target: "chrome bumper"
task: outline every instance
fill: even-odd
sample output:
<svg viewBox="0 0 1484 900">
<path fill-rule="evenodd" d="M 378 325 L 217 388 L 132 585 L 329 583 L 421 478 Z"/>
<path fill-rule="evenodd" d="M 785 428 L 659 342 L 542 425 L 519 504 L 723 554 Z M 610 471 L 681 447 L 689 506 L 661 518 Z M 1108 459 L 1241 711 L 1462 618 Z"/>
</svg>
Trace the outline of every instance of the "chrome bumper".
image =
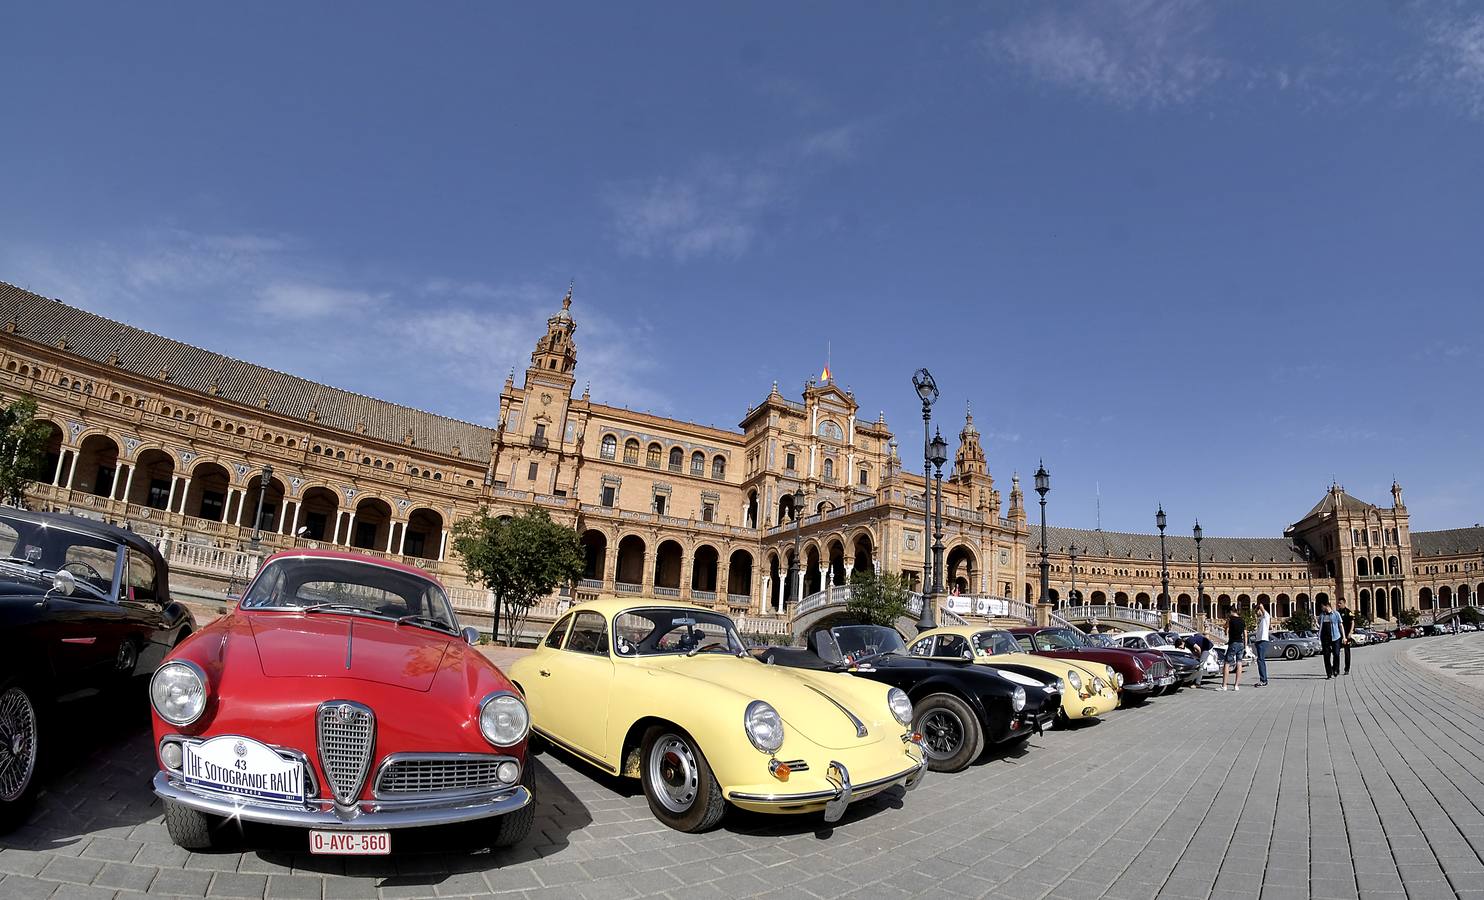
<svg viewBox="0 0 1484 900">
<path fill-rule="evenodd" d="M 861 784 L 853 784 L 844 764 L 832 760 L 827 771 L 827 779 L 831 785 L 830 790 L 785 795 L 732 792 L 727 796 L 732 801 L 783 806 L 798 806 L 825 801 L 824 821 L 832 823 L 840 819 L 857 794 L 874 793 L 884 788 L 902 784 L 909 790 L 915 789 L 921 782 L 927 770 L 926 756 L 913 767 L 897 774 Z"/>
<path fill-rule="evenodd" d="M 153 792 L 161 798 L 211 815 L 281 826 L 352 831 L 387 830 L 461 823 L 511 813 L 529 804 L 533 798 L 526 788 L 518 785 L 497 794 L 443 801 L 364 801 L 351 808 L 342 808 L 327 800 L 313 800 L 303 807 L 259 802 L 245 798 L 202 792 L 188 788 L 174 780 L 165 771 L 159 771 L 153 779 Z"/>
</svg>

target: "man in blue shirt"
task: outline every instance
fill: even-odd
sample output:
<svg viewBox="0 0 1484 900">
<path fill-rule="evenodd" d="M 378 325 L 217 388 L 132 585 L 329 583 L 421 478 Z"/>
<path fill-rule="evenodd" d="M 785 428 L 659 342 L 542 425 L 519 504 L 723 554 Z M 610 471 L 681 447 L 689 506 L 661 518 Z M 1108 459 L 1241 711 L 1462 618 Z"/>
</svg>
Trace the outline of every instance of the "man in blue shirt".
<svg viewBox="0 0 1484 900">
<path fill-rule="evenodd" d="M 1327 679 L 1337 677 L 1340 673 L 1340 650 L 1342 635 L 1341 615 L 1331 610 L 1330 603 L 1326 600 L 1320 602 L 1318 622 Z"/>
</svg>

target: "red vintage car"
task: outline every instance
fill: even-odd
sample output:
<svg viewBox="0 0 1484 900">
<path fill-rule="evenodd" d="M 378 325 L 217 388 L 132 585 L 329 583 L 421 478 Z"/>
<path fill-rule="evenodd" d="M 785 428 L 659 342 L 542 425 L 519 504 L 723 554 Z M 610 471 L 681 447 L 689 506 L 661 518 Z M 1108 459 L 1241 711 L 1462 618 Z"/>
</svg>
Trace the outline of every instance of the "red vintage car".
<svg viewBox="0 0 1484 900">
<path fill-rule="evenodd" d="M 1064 626 L 1043 628 L 1017 627 L 1008 629 L 1025 652 L 1051 657 L 1112 665 L 1120 682 L 1121 701 L 1123 705 L 1135 705 L 1174 687 L 1175 679 L 1164 656 L 1154 651 L 1110 647 L 1096 644 L 1078 629 Z"/>
<path fill-rule="evenodd" d="M 487 845 L 507 846 L 523 839 L 532 827 L 532 771 L 526 766 L 529 717 L 523 699 L 497 667 L 471 646 L 474 629 L 461 630 L 445 591 L 433 576 L 409 566 L 337 551 L 294 551 L 270 556 L 233 610 L 172 650 L 152 677 L 150 691 L 158 765 L 153 790 L 163 799 L 167 831 L 178 845 L 192 849 L 208 848 L 223 820 L 245 820 L 307 829 L 311 853 L 384 854 L 392 850 L 392 833 L 399 829 L 488 820 Z"/>
</svg>

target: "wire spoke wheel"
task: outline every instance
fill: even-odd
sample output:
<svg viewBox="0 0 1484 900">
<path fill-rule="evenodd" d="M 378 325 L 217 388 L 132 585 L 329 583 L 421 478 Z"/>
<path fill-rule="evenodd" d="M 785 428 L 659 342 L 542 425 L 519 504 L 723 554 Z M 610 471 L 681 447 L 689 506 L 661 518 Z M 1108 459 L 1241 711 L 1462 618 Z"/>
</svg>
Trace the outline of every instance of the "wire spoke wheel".
<svg viewBox="0 0 1484 900">
<path fill-rule="evenodd" d="M 35 709 L 29 696 L 20 687 L 13 687 L 0 694 L 0 802 L 15 802 L 24 795 L 34 775 L 37 757 L 37 719 Z"/>
<path fill-rule="evenodd" d="M 936 759 L 945 759 L 952 756 L 959 751 L 965 740 L 965 724 L 949 709 L 939 708 L 930 711 L 921 719 L 920 730 L 923 736 L 923 745 L 929 756 Z"/>
<path fill-rule="evenodd" d="M 690 809 L 699 795 L 700 782 L 695 752 L 687 741 L 675 734 L 667 734 L 654 743 L 649 758 L 650 782 L 655 788 L 654 797 L 668 810 L 674 813 L 683 813 Z"/>
</svg>

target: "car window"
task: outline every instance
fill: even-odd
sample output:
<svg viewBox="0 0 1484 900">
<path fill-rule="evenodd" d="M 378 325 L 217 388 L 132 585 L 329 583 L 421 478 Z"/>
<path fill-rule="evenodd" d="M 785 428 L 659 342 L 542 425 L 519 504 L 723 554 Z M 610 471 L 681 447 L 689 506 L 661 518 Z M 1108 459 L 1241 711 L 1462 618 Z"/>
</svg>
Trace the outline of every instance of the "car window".
<svg viewBox="0 0 1484 900">
<path fill-rule="evenodd" d="M 920 656 L 924 657 L 932 655 L 933 638 L 926 638 L 913 643 L 909 649 L 909 654 L 913 656 Z"/>
<path fill-rule="evenodd" d="M 1019 635 L 1016 639 L 1020 648 L 1026 652 L 1033 652 L 1035 648 L 1033 640 L 1030 635 Z"/>
<path fill-rule="evenodd" d="M 980 655 L 1009 654 L 1019 652 L 1023 645 L 1017 642 L 1015 637 L 1005 632 L 993 631 L 987 631 L 974 634 L 974 646 Z M 1029 640 L 1022 639 L 1028 648 Z"/>
<path fill-rule="evenodd" d="M 552 628 L 544 642 L 545 647 L 556 649 L 560 647 L 563 639 L 572 620 L 573 616 L 569 615 L 564 617 Z"/>
<path fill-rule="evenodd" d="M 940 657 L 950 657 L 961 658 L 970 651 L 969 643 L 963 636 L 955 634 L 939 635 L 936 655 Z"/>
<path fill-rule="evenodd" d="M 608 653 L 606 627 L 603 617 L 596 612 L 582 612 L 575 616 L 566 644 L 566 649 L 575 652 L 606 656 Z"/>
<path fill-rule="evenodd" d="M 615 645 L 620 656 L 675 654 L 697 652 L 718 652 L 736 655 L 745 652 L 745 647 L 731 620 L 724 615 L 704 610 L 675 607 L 629 609 L 614 619 Z"/>
<path fill-rule="evenodd" d="M 80 544 L 74 544 L 66 549 L 62 568 L 71 573 L 81 582 L 85 582 L 105 596 L 112 596 L 113 577 L 118 557 L 118 549 L 114 547 L 107 548 Z"/>
<path fill-rule="evenodd" d="M 157 599 L 155 587 L 155 567 L 149 559 L 137 551 L 131 549 L 127 553 L 127 570 L 126 581 L 130 599 L 138 601 L 149 601 Z"/>
<path fill-rule="evenodd" d="M 19 532 L 8 523 L 0 521 L 0 557 L 9 558 L 18 556 L 15 552 L 19 538 Z"/>
</svg>

